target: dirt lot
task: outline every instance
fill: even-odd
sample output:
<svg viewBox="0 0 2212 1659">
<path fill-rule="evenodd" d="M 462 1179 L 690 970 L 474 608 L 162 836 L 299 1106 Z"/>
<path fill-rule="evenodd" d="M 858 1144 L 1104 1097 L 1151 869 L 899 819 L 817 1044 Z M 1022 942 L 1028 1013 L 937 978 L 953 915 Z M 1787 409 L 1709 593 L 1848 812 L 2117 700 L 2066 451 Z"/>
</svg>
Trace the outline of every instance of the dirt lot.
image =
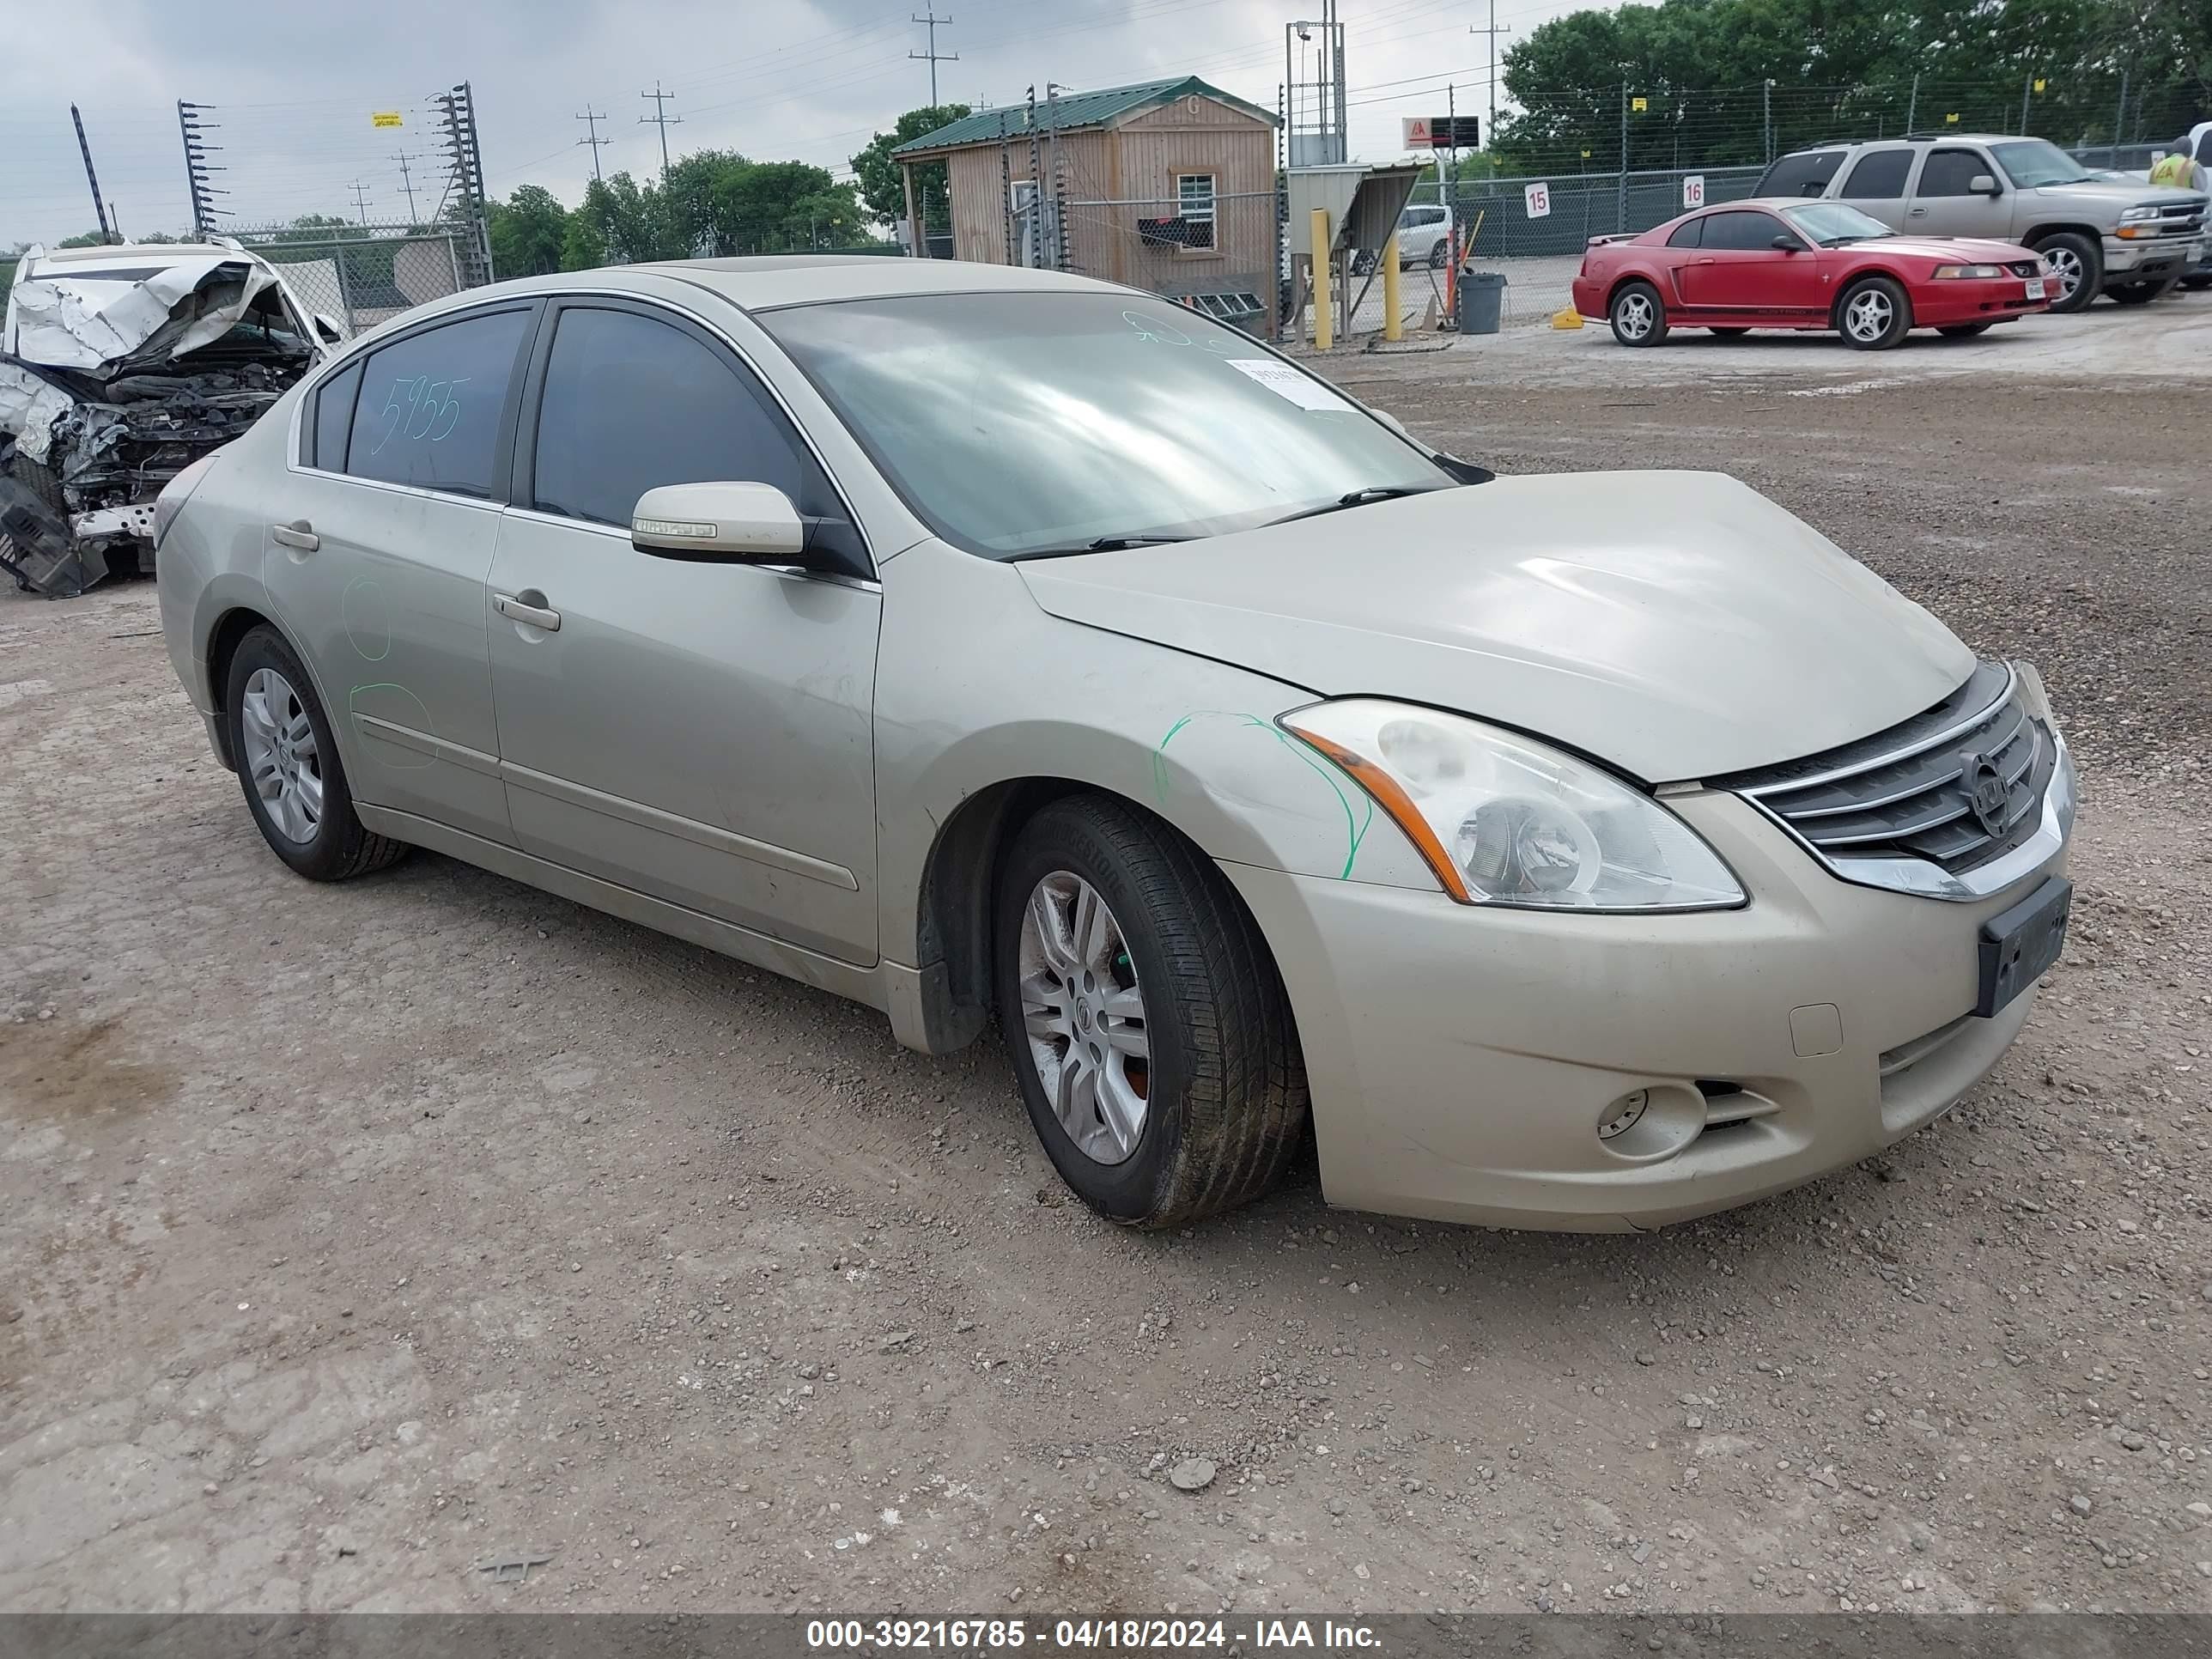
<svg viewBox="0 0 2212 1659">
<path fill-rule="evenodd" d="M 1128 1237 L 1066 1201 L 1030 1135 L 995 1042 L 940 1062 L 897 1050 L 875 1016 L 435 857 L 336 889 L 295 880 L 265 853 L 173 681 L 143 584 L 64 604 L 0 600 L 0 1575 L 4 1608 L 651 1608 L 1264 1610 L 2212 1607 L 2212 1028 L 2210 379 L 2111 381 L 2007 369 L 2013 342 L 1857 357 L 1826 343 L 1631 353 L 1535 332 L 1510 349 L 1338 359 L 1332 370 L 1430 437 L 1510 471 L 1628 466 L 1723 467 L 1770 492 L 1954 623 L 1977 647 L 2039 659 L 2084 760 L 2076 932 L 2023 1039 L 1985 1088 L 1885 1159 L 1735 1214 L 1649 1237 L 1583 1239 L 1453 1230 L 1327 1211 L 1310 1174 L 1267 1204 L 1192 1236 Z M 2082 319 L 2145 360 L 2211 296 Z M 1220 1466 L 1202 1493 L 1176 1491 L 1164 1469 L 1194 1454 Z M 523 1584 L 494 1585 L 478 1563 L 547 1556 Z"/>
</svg>

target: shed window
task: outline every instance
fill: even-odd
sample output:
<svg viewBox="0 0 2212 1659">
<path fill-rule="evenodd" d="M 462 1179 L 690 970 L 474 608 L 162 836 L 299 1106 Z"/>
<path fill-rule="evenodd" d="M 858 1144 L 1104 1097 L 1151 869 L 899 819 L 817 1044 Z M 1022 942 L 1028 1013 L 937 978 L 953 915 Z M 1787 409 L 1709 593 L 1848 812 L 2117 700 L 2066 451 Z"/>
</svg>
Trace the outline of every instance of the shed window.
<svg viewBox="0 0 2212 1659">
<path fill-rule="evenodd" d="M 1181 228 L 1180 244 L 1188 247 L 1211 249 L 1215 246 L 1215 177 L 1211 174 L 1177 174 L 1176 179 L 1176 216 Z"/>
</svg>

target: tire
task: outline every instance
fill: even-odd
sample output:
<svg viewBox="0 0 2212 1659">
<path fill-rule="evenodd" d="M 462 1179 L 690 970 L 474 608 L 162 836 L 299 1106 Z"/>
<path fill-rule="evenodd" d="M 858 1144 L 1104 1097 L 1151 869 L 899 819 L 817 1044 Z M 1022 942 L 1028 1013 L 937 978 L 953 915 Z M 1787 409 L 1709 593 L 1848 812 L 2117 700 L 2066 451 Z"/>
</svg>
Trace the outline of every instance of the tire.
<svg viewBox="0 0 2212 1659">
<path fill-rule="evenodd" d="M 1432 270 L 1441 270 L 1446 268 L 1449 262 L 1449 251 L 1447 240 L 1440 240 L 1431 246 L 1427 258 L 1427 267 Z"/>
<path fill-rule="evenodd" d="M 1990 321 L 1983 321 L 1940 326 L 1936 331 L 1942 337 L 1951 338 L 1969 338 L 1978 337 L 1988 331 L 1994 325 Z"/>
<path fill-rule="evenodd" d="M 331 726 L 302 664 L 283 637 L 266 624 L 252 629 L 240 643 L 228 669 L 224 713 L 230 747 L 250 811 L 270 849 L 295 872 L 315 881 L 340 881 L 385 868 L 405 854 L 407 844 L 367 830 L 356 815 Z M 283 780 L 313 777 L 319 790 L 287 795 Z M 316 798 L 312 820 L 301 817 L 299 806 L 310 793 Z M 302 722 L 313 752 L 301 740 Z"/>
<path fill-rule="evenodd" d="M 2190 275 L 2179 278 L 2179 285 L 2185 291 L 2198 291 L 2212 286 L 2212 275 Z"/>
<path fill-rule="evenodd" d="M 19 448 L 9 458 L 7 467 L 11 477 L 34 494 L 66 523 L 70 515 L 64 495 L 58 477 L 49 466 L 33 460 Z"/>
<path fill-rule="evenodd" d="M 2094 301 L 2101 285 L 2103 274 L 2101 246 L 2095 240 L 2076 232 L 2061 231 L 2039 237 L 2030 246 L 2043 258 L 2049 274 L 2058 280 L 2058 291 L 2052 298 L 2048 310 L 2065 314 L 2083 310 Z"/>
<path fill-rule="evenodd" d="M 1709 332 L 1715 337 L 1728 339 L 1738 338 L 1747 335 L 1750 331 L 1747 326 L 1717 326 L 1710 329 Z"/>
<path fill-rule="evenodd" d="M 1888 276 L 1866 276 L 1850 284 L 1838 299 L 1834 314 L 1835 325 L 1847 344 L 1862 350 L 1887 349 L 1900 344 L 1912 326 L 1910 302 L 1902 287 Z"/>
<path fill-rule="evenodd" d="M 2145 305 L 2161 298 L 2174 288 L 2179 280 L 2174 276 L 2154 281 L 2112 285 L 2106 289 L 2106 295 L 2118 304 L 2130 307 Z"/>
<path fill-rule="evenodd" d="M 1616 290 L 1608 304 L 1607 317 L 1617 342 L 1629 347 L 1652 347 L 1663 343 L 1669 331 L 1661 294 L 1650 283 L 1638 280 L 1627 283 Z"/>
<path fill-rule="evenodd" d="M 1161 1229 L 1188 1224 L 1255 1200 L 1273 1188 L 1304 1139 L 1310 1110 L 1305 1074 L 1287 997 L 1265 941 L 1219 872 L 1192 848 L 1117 800 L 1076 795 L 1048 805 L 1019 831 L 1000 872 L 994 921 L 997 997 L 1001 1024 L 1031 1123 L 1063 1181 L 1100 1215 L 1133 1228 Z M 1088 953 L 1073 945 L 1086 891 L 1104 910 Z M 1052 1089 L 1065 1079 L 1072 1087 L 1066 1121 L 1054 1105 Z M 1085 1049 L 1091 1058 L 1087 1093 L 1078 1071 Z M 1048 912 L 1054 945 L 1048 951 L 1039 917 Z M 1121 1100 L 1118 1120 L 1109 1121 L 1107 1101 Z M 1142 1060 L 1128 1051 L 1132 1037 L 1142 1044 Z"/>
</svg>

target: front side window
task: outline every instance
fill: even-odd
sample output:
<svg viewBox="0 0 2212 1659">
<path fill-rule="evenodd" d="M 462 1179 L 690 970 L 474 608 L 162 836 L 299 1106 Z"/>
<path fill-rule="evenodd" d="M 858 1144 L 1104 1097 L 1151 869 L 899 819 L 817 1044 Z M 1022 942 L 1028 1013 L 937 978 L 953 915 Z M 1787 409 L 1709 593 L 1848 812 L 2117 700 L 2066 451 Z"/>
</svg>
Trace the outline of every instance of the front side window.
<svg viewBox="0 0 2212 1659">
<path fill-rule="evenodd" d="M 1784 234 L 1781 222 L 1764 213 L 1735 210 L 1711 215 L 1705 219 L 1702 246 L 1706 250 L 1741 251 L 1771 251 L 1776 236 Z"/>
<path fill-rule="evenodd" d="M 1847 198 L 1877 201 L 1902 199 L 1914 155 L 1909 148 L 1871 152 L 1863 156 L 1854 166 L 1838 195 Z"/>
<path fill-rule="evenodd" d="M 801 513 L 835 516 L 822 498 L 826 486 L 778 411 L 771 413 L 736 362 L 675 325 L 623 310 L 574 307 L 562 311 L 547 364 L 532 465 L 533 503 L 541 511 L 626 528 L 644 491 L 666 484 L 707 482 L 763 482 L 781 489 Z"/>
<path fill-rule="evenodd" d="M 1176 210 L 1182 230 L 1182 246 L 1210 249 L 1215 246 L 1215 179 L 1212 174 L 1179 174 L 1176 179 Z"/>
<path fill-rule="evenodd" d="M 2027 189 L 2087 182 L 2090 176 L 2079 161 L 2046 140 L 2033 139 L 1995 144 L 1990 149 L 2005 173 L 2017 188 Z"/>
<path fill-rule="evenodd" d="M 495 473 L 507 397 L 533 313 L 520 308 L 469 318 L 424 330 L 369 354 L 363 367 L 343 470 L 351 476 L 487 499 L 501 495 Z"/>
<path fill-rule="evenodd" d="M 797 307 L 756 315 L 818 388 L 920 517 L 951 544 L 994 558 L 1085 549 L 1093 540 L 1185 539 L 1237 531 L 1338 502 L 1354 491 L 1424 491 L 1455 482 L 1425 454 L 1330 387 L 1236 331 L 1169 301 L 1119 294 L 1014 292 L 914 295 Z"/>
<path fill-rule="evenodd" d="M 1979 152 L 1955 149 L 1930 150 L 1925 160 L 1915 193 L 1917 198 L 1960 198 L 1980 193 L 1969 188 L 1975 177 L 1990 173 L 1990 163 Z"/>
</svg>

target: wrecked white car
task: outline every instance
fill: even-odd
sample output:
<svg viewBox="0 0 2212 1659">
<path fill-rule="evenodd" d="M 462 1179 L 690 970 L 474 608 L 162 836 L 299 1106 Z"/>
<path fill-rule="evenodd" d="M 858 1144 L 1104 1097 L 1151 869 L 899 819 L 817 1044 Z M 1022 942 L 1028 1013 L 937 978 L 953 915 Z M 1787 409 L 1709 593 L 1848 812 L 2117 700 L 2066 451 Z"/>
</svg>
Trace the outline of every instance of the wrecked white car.
<svg viewBox="0 0 2212 1659">
<path fill-rule="evenodd" d="M 152 570 L 154 503 L 162 487 L 187 465 L 242 434 L 343 336 L 335 323 L 308 313 L 275 265 L 230 240 L 202 244 L 101 246 L 51 251 L 34 246 L 21 258 L 0 332 L 0 562 L 24 589 L 69 598 L 111 574 Z"/>
</svg>

